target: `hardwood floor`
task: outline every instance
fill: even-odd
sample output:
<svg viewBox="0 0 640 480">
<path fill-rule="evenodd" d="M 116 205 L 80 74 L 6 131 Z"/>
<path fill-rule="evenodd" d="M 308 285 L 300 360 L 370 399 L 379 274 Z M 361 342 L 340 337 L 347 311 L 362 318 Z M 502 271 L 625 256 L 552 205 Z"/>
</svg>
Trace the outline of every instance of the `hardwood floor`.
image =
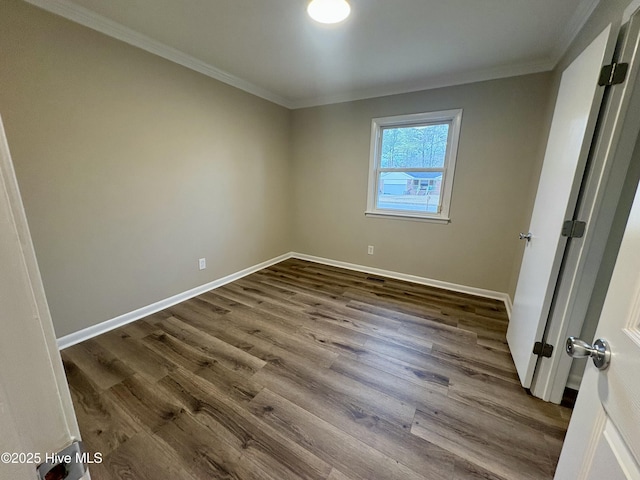
<svg viewBox="0 0 640 480">
<path fill-rule="evenodd" d="M 503 479 L 552 479 L 571 411 L 533 398 L 521 388 L 505 340 L 507 317 L 501 302 L 297 260 L 288 260 L 151 316 L 64 350 L 62 355 L 84 441 L 90 452 L 101 452 L 105 462 L 90 466 L 93 480 L 144 479 L 368 479 Z"/>
</svg>

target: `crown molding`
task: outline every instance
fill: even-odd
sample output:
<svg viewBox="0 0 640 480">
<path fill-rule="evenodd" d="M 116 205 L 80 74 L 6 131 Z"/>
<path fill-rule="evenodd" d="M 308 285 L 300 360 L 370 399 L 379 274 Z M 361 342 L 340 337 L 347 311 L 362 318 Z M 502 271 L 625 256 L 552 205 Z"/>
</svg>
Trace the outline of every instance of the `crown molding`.
<svg viewBox="0 0 640 480">
<path fill-rule="evenodd" d="M 79 6 L 67 0 L 23 0 L 28 3 L 47 11 L 146 51 L 249 93 L 287 108 L 293 108 L 289 100 L 251 83 L 225 72 L 183 52 L 155 40 L 87 9 Z"/>
<path fill-rule="evenodd" d="M 423 81 L 376 88 L 354 90 L 342 93 L 324 95 L 298 100 L 289 99 L 226 72 L 181 51 L 162 43 L 76 4 L 69 0 L 23 0 L 42 9 L 173 62 L 254 95 L 289 109 L 296 109 L 361 100 L 471 83 L 548 71 L 552 70 L 557 64 L 601 0 L 583 0 L 568 25 L 549 59 L 531 63 L 499 67 L 480 71 L 438 76 Z"/>
<path fill-rule="evenodd" d="M 623 24 L 629 21 L 633 14 L 640 9 L 640 0 L 632 0 L 625 10 L 622 21 Z"/>
<path fill-rule="evenodd" d="M 600 2 L 600 0 L 582 0 L 571 19 L 567 24 L 554 49 L 551 55 L 552 56 L 554 69 L 555 68 L 569 48 Z"/>
<path fill-rule="evenodd" d="M 554 68 L 556 62 L 549 60 L 543 60 L 536 62 L 507 66 L 503 66 L 485 70 L 441 76 L 427 79 L 423 82 L 408 84 L 401 86 L 392 86 L 360 90 L 332 95 L 320 96 L 292 102 L 289 108 L 296 109 L 348 102 L 380 97 L 417 92 L 421 91 L 485 81 L 550 71 Z"/>
</svg>

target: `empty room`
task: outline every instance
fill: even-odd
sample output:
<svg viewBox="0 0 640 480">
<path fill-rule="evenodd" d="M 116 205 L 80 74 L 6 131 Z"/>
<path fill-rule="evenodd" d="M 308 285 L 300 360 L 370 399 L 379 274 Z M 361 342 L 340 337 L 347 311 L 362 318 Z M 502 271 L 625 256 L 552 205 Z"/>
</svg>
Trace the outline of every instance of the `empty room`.
<svg viewBox="0 0 640 480">
<path fill-rule="evenodd" d="M 0 307 L 0 480 L 310 479 L 325 480 L 548 480 L 640 479 L 640 321 L 640 143 L 640 0 L 540 0 L 535 2 L 402 0 L 0 0 Z"/>
</svg>

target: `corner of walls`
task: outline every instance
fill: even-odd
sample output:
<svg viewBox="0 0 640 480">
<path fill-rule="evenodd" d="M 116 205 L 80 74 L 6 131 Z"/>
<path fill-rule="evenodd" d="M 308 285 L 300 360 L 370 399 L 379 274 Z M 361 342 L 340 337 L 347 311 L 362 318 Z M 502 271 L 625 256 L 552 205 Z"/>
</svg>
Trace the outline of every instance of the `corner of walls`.
<svg viewBox="0 0 640 480">
<path fill-rule="evenodd" d="M 294 258 L 350 270 L 372 274 L 394 279 L 443 289 L 456 292 L 463 293 L 498 300 L 503 302 L 509 319 L 511 318 L 512 304 L 509 294 L 500 292 L 441 281 L 424 277 L 408 274 L 356 264 L 301 253 L 291 252 L 289 258 Z"/>
<path fill-rule="evenodd" d="M 465 286 L 407 274 L 360 265 L 294 252 L 289 252 L 205 284 L 119 316 L 64 336 L 57 339 L 58 347 L 61 350 L 153 314 L 206 292 L 220 287 L 288 259 L 293 258 L 386 277 L 395 279 L 493 299 L 504 302 L 508 317 L 511 318 L 512 305 L 510 296 L 505 293 Z"/>
<path fill-rule="evenodd" d="M 292 251 L 295 243 L 295 228 L 294 223 L 296 203 L 295 202 L 295 188 L 288 188 L 286 192 L 287 199 L 286 204 L 287 232 L 287 239 L 288 251 Z M 293 171 L 295 166 L 294 163 L 293 142 L 295 133 L 294 132 L 294 110 L 290 109 L 288 111 L 288 128 L 287 163 L 288 167 L 286 173 L 287 176 L 286 185 L 294 185 L 295 180 Z"/>
<path fill-rule="evenodd" d="M 12 47 L 0 49 L 0 105 L 14 164 L 56 332 L 60 336 L 82 331 L 121 314 L 236 272 L 291 249 L 290 172 L 291 110 L 21 1 L 3 2 L 0 18 L 0 44 Z M 206 258 L 208 269 L 198 269 L 199 258 Z"/>
<path fill-rule="evenodd" d="M 293 130 L 294 250 L 328 258 L 338 258 L 357 264 L 366 264 L 463 285 L 475 285 L 513 297 L 522 254 L 517 234 L 528 226 L 537 180 L 544 152 L 543 139 L 551 122 L 547 106 L 551 101 L 554 77 L 548 72 L 365 100 L 295 110 Z M 452 223 L 446 225 L 365 217 L 369 166 L 371 119 L 378 117 L 450 109 L 464 108 L 451 208 Z M 375 245 L 376 257 L 367 256 L 367 245 Z"/>
</svg>

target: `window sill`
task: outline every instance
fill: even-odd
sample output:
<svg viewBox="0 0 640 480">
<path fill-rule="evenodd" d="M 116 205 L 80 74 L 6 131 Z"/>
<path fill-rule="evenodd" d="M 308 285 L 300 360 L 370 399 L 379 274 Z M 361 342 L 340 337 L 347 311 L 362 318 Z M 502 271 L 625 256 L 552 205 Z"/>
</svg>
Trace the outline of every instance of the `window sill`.
<svg viewBox="0 0 640 480">
<path fill-rule="evenodd" d="M 434 216 L 421 216 L 413 215 L 408 213 L 396 212 L 391 212 L 369 211 L 365 211 L 365 216 L 371 217 L 384 218 L 415 221 L 419 221 L 431 223 L 447 224 L 451 222 L 450 218 L 446 217 Z"/>
</svg>

